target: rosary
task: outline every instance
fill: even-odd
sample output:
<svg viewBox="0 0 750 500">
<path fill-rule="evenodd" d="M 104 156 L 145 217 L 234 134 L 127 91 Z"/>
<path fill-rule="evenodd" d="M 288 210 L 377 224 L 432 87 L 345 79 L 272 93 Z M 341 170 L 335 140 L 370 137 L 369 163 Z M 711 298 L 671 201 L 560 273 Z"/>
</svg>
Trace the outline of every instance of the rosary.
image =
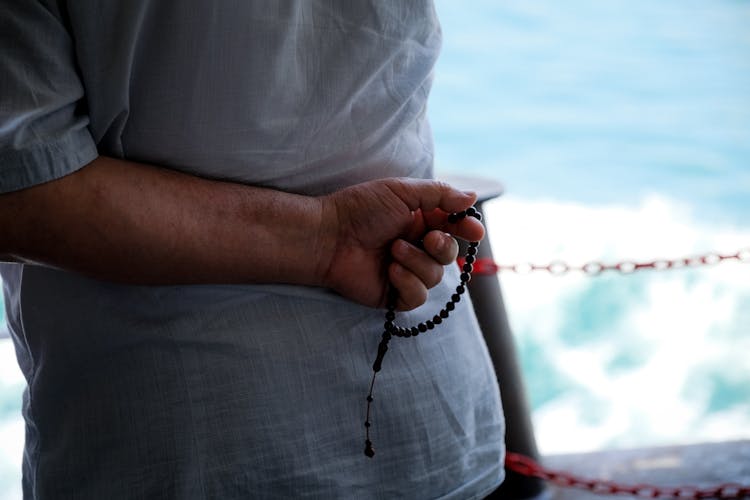
<svg viewBox="0 0 750 500">
<path fill-rule="evenodd" d="M 385 316 L 384 331 L 380 342 L 378 346 L 377 355 L 372 367 L 373 373 L 367 397 L 366 418 L 364 424 L 366 433 L 365 448 L 364 452 L 366 456 L 371 458 L 376 454 L 369 436 L 371 426 L 370 417 L 370 411 L 373 400 L 373 390 L 377 373 L 381 370 L 383 359 L 388 349 L 388 344 L 392 336 L 405 338 L 418 336 L 420 334 L 434 329 L 449 317 L 451 311 L 455 310 L 455 304 L 459 302 L 462 294 L 466 292 L 466 284 L 470 281 L 479 242 L 475 241 L 469 243 L 460 277 L 460 282 L 451 298 L 439 312 L 430 320 L 425 321 L 411 327 L 402 327 L 395 324 L 397 293 L 392 286 L 389 291 L 387 301 L 387 311 Z M 448 218 L 448 223 L 456 223 L 468 216 L 481 220 L 481 214 L 473 206 L 464 211 L 450 214 Z"/>
</svg>

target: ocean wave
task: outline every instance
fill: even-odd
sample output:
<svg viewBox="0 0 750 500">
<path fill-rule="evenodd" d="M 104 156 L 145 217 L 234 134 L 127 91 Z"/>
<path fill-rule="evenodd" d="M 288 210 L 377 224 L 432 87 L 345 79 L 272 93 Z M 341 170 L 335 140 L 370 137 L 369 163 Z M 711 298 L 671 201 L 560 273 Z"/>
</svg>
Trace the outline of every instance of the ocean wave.
<svg viewBox="0 0 750 500">
<path fill-rule="evenodd" d="M 572 274 L 560 277 L 539 273 L 523 275 L 502 274 L 501 280 L 508 313 L 517 340 L 531 402 L 539 447 L 543 453 L 585 451 L 595 449 L 745 438 L 750 437 L 750 369 L 744 353 L 750 352 L 750 264 L 728 261 L 719 265 L 661 271 L 641 271 L 624 276 L 607 272 L 595 277 Z M 596 205 L 504 197 L 489 203 L 485 209 L 495 260 L 503 263 L 564 261 L 579 265 L 591 261 L 646 260 L 687 256 L 716 251 L 730 253 L 750 246 L 750 227 L 728 224 L 698 222 L 690 207 L 660 195 L 650 195 L 632 205 Z"/>
</svg>

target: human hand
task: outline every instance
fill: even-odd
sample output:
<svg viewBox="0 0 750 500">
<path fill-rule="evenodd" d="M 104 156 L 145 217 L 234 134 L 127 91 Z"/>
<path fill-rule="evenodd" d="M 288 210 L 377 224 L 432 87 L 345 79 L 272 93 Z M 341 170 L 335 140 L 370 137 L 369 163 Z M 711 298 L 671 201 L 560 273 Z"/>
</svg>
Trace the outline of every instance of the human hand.
<svg viewBox="0 0 750 500">
<path fill-rule="evenodd" d="M 442 280 L 444 266 L 454 262 L 458 252 L 458 245 L 451 235 L 470 241 L 479 241 L 485 234 L 481 223 L 473 217 L 464 218 L 456 223 L 448 223 L 448 214 L 468 209 L 476 200 L 476 194 L 462 192 L 442 182 L 399 178 L 371 181 L 346 188 L 322 198 L 323 210 L 323 231 L 333 239 L 321 268 L 322 283 L 348 298 L 371 307 L 385 307 L 389 284 L 396 288 L 398 295 L 397 309 L 410 310 L 424 304 L 429 290 Z M 416 242 L 423 240 L 422 249 Z"/>
</svg>

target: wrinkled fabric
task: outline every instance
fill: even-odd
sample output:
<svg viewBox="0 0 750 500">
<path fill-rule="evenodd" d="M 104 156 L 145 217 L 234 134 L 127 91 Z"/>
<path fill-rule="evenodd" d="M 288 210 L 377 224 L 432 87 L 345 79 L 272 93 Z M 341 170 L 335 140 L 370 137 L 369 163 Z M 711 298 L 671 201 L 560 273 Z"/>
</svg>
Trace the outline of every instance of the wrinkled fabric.
<svg viewBox="0 0 750 500">
<path fill-rule="evenodd" d="M 371 418 L 376 457 L 363 457 L 365 401 L 383 322 L 383 312 L 359 306 L 323 289 L 281 285 L 124 286 L 37 266 L 2 264 L 9 331 L 28 384 L 23 407 L 26 429 L 24 497 L 34 498 L 482 498 L 502 481 L 503 421 L 495 375 L 468 299 L 437 330 L 415 338 L 393 340 L 378 378 Z M 433 149 L 425 106 L 440 45 L 440 29 L 431 2 L 130 0 L 126 2 L 0 0 L 0 193 L 23 189 L 72 173 L 101 154 L 160 165 L 187 173 L 316 196 L 370 179 L 395 176 L 432 177 Z M 398 317 L 404 323 L 423 321 L 439 310 L 459 279 L 452 265 L 423 308 Z"/>
</svg>

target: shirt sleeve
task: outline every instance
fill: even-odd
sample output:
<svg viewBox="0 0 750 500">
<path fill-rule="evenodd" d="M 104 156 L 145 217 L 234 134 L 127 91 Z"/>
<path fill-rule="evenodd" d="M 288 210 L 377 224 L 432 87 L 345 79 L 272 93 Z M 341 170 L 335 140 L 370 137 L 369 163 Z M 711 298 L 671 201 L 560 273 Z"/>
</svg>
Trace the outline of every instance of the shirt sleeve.
<svg viewBox="0 0 750 500">
<path fill-rule="evenodd" d="M 48 7 L 35 0 L 0 0 L 0 193 L 15 191 L 56 179 L 73 172 L 96 158 L 97 148 L 88 129 L 89 119 L 85 112 L 85 90 L 77 71 L 73 40 L 56 7 Z"/>
</svg>

